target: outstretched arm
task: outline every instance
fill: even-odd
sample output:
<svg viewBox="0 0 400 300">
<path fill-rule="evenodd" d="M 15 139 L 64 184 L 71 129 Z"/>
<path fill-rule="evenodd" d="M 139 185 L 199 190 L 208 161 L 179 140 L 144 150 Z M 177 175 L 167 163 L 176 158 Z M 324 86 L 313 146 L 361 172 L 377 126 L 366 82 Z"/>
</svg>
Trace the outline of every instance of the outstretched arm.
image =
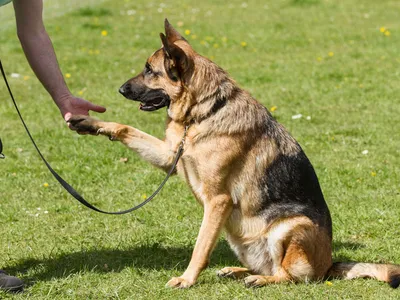
<svg viewBox="0 0 400 300">
<path fill-rule="evenodd" d="M 88 115 L 89 110 L 100 112 L 105 112 L 105 108 L 91 103 L 81 98 L 74 97 L 69 90 L 65 82 L 59 67 L 52 43 L 45 29 L 42 18 L 43 4 L 43 0 L 15 0 L 13 1 L 16 18 L 18 36 L 25 54 L 33 71 L 51 96 L 58 107 L 63 117 L 66 121 L 73 115 L 79 114 Z"/>
</svg>

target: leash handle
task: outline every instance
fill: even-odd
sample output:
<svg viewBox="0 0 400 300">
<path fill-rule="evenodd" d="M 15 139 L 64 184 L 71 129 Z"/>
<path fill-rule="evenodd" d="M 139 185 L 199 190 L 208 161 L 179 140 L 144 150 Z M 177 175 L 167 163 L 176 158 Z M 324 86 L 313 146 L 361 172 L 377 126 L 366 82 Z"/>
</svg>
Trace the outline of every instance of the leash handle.
<svg viewBox="0 0 400 300">
<path fill-rule="evenodd" d="M 97 212 L 105 214 L 114 215 L 120 215 L 128 213 L 136 210 L 140 208 L 149 202 L 158 194 L 174 171 L 179 160 L 183 152 L 184 140 L 186 135 L 187 127 L 185 128 L 185 132 L 176 156 L 171 168 L 167 174 L 167 175 L 160 185 L 152 195 L 139 204 L 129 209 L 121 211 L 115 212 L 109 212 L 101 210 L 89 203 L 69 184 L 53 169 L 44 157 L 35 142 L 19 110 L 9 85 L 4 71 L 3 66 L 0 59 L 0 69 L 10 95 L 14 105 L 25 129 L 30 139 L 38 153 L 41 158 L 49 170 L 65 190 L 77 200 L 82 204 L 91 209 Z M 2 148 L 1 139 L 0 141 L 0 148 Z M 0 154 L 0 158 L 3 158 Z"/>
</svg>

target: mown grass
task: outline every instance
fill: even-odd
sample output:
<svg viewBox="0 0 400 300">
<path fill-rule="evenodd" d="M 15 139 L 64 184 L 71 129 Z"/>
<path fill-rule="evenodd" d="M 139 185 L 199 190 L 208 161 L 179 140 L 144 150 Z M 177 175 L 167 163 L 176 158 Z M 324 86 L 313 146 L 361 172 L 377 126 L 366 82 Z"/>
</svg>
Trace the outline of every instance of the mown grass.
<svg viewBox="0 0 400 300">
<path fill-rule="evenodd" d="M 277 107 L 273 114 L 299 141 L 314 165 L 333 217 L 335 260 L 400 263 L 399 138 L 400 21 L 398 17 L 399 3 L 394 1 L 285 0 L 281 1 L 169 1 L 165 4 L 143 1 L 88 1 L 75 2 L 45 1 L 46 24 L 55 46 L 63 73 L 69 73 L 68 84 L 75 94 L 106 106 L 109 110 L 100 118 L 132 125 L 162 138 L 165 112 L 145 113 L 139 111 L 136 104 L 125 100 L 116 91 L 127 78 L 141 70 L 147 57 L 160 46 L 158 33 L 162 31 L 164 16 L 183 33 L 197 50 L 228 70 L 240 85 L 248 90 L 268 108 Z M 171 290 L 163 287 L 170 277 L 180 275 L 188 263 L 202 217 L 202 211 L 185 185 L 179 178 L 172 178 L 158 197 L 143 209 L 125 216 L 105 216 L 89 211 L 66 194 L 43 165 L 27 137 L 4 87 L 0 84 L 0 133 L 7 159 L 0 161 L 0 267 L 28 282 L 25 293 L 18 295 L 1 294 L 2 298 L 29 299 L 313 299 L 399 299 L 400 292 L 374 280 L 332 281 L 332 286 L 323 283 L 273 285 L 260 289 L 246 289 L 241 282 L 216 279 L 215 271 L 225 266 L 239 264 L 222 237 L 214 253 L 209 268 L 202 274 L 197 285 L 188 290 Z M 115 210 L 130 207 L 152 192 L 163 178 L 163 174 L 140 160 L 129 150 L 104 138 L 77 135 L 66 128 L 57 109 L 33 75 L 20 49 L 12 19 L 12 6 L 0 8 L 3 25 L 0 29 L 1 58 L 8 73 L 22 74 L 19 78 L 9 78 L 21 111 L 43 153 L 57 171 L 92 203 L 106 210 Z M 301 119 L 291 119 L 294 114 L 303 114 Z M 379 32 L 383 26 L 391 33 Z"/>
</svg>

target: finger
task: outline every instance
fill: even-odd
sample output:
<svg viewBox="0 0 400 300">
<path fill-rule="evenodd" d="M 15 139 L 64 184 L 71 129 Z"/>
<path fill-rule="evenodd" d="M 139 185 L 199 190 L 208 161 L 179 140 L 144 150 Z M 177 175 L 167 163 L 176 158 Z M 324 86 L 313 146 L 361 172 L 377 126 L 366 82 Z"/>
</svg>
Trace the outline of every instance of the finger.
<svg viewBox="0 0 400 300">
<path fill-rule="evenodd" d="M 106 109 L 105 107 L 93 104 L 90 105 L 90 110 L 101 113 L 103 113 L 107 110 Z"/>
<path fill-rule="evenodd" d="M 67 123 L 72 116 L 72 113 L 68 112 L 67 112 L 64 117 L 64 119 Z"/>
</svg>

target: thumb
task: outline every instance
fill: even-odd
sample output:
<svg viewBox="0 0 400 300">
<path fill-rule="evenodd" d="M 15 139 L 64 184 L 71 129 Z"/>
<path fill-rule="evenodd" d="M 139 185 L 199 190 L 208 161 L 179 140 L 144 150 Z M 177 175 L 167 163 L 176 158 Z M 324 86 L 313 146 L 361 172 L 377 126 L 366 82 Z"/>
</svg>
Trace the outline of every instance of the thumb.
<svg viewBox="0 0 400 300">
<path fill-rule="evenodd" d="M 92 103 L 91 104 L 89 107 L 89 109 L 96 112 L 103 113 L 106 111 L 106 108 L 102 106 L 96 105 Z"/>
<path fill-rule="evenodd" d="M 73 115 L 69 112 L 68 112 L 64 115 L 64 119 L 67 123 L 68 121 L 72 116 Z"/>
</svg>

